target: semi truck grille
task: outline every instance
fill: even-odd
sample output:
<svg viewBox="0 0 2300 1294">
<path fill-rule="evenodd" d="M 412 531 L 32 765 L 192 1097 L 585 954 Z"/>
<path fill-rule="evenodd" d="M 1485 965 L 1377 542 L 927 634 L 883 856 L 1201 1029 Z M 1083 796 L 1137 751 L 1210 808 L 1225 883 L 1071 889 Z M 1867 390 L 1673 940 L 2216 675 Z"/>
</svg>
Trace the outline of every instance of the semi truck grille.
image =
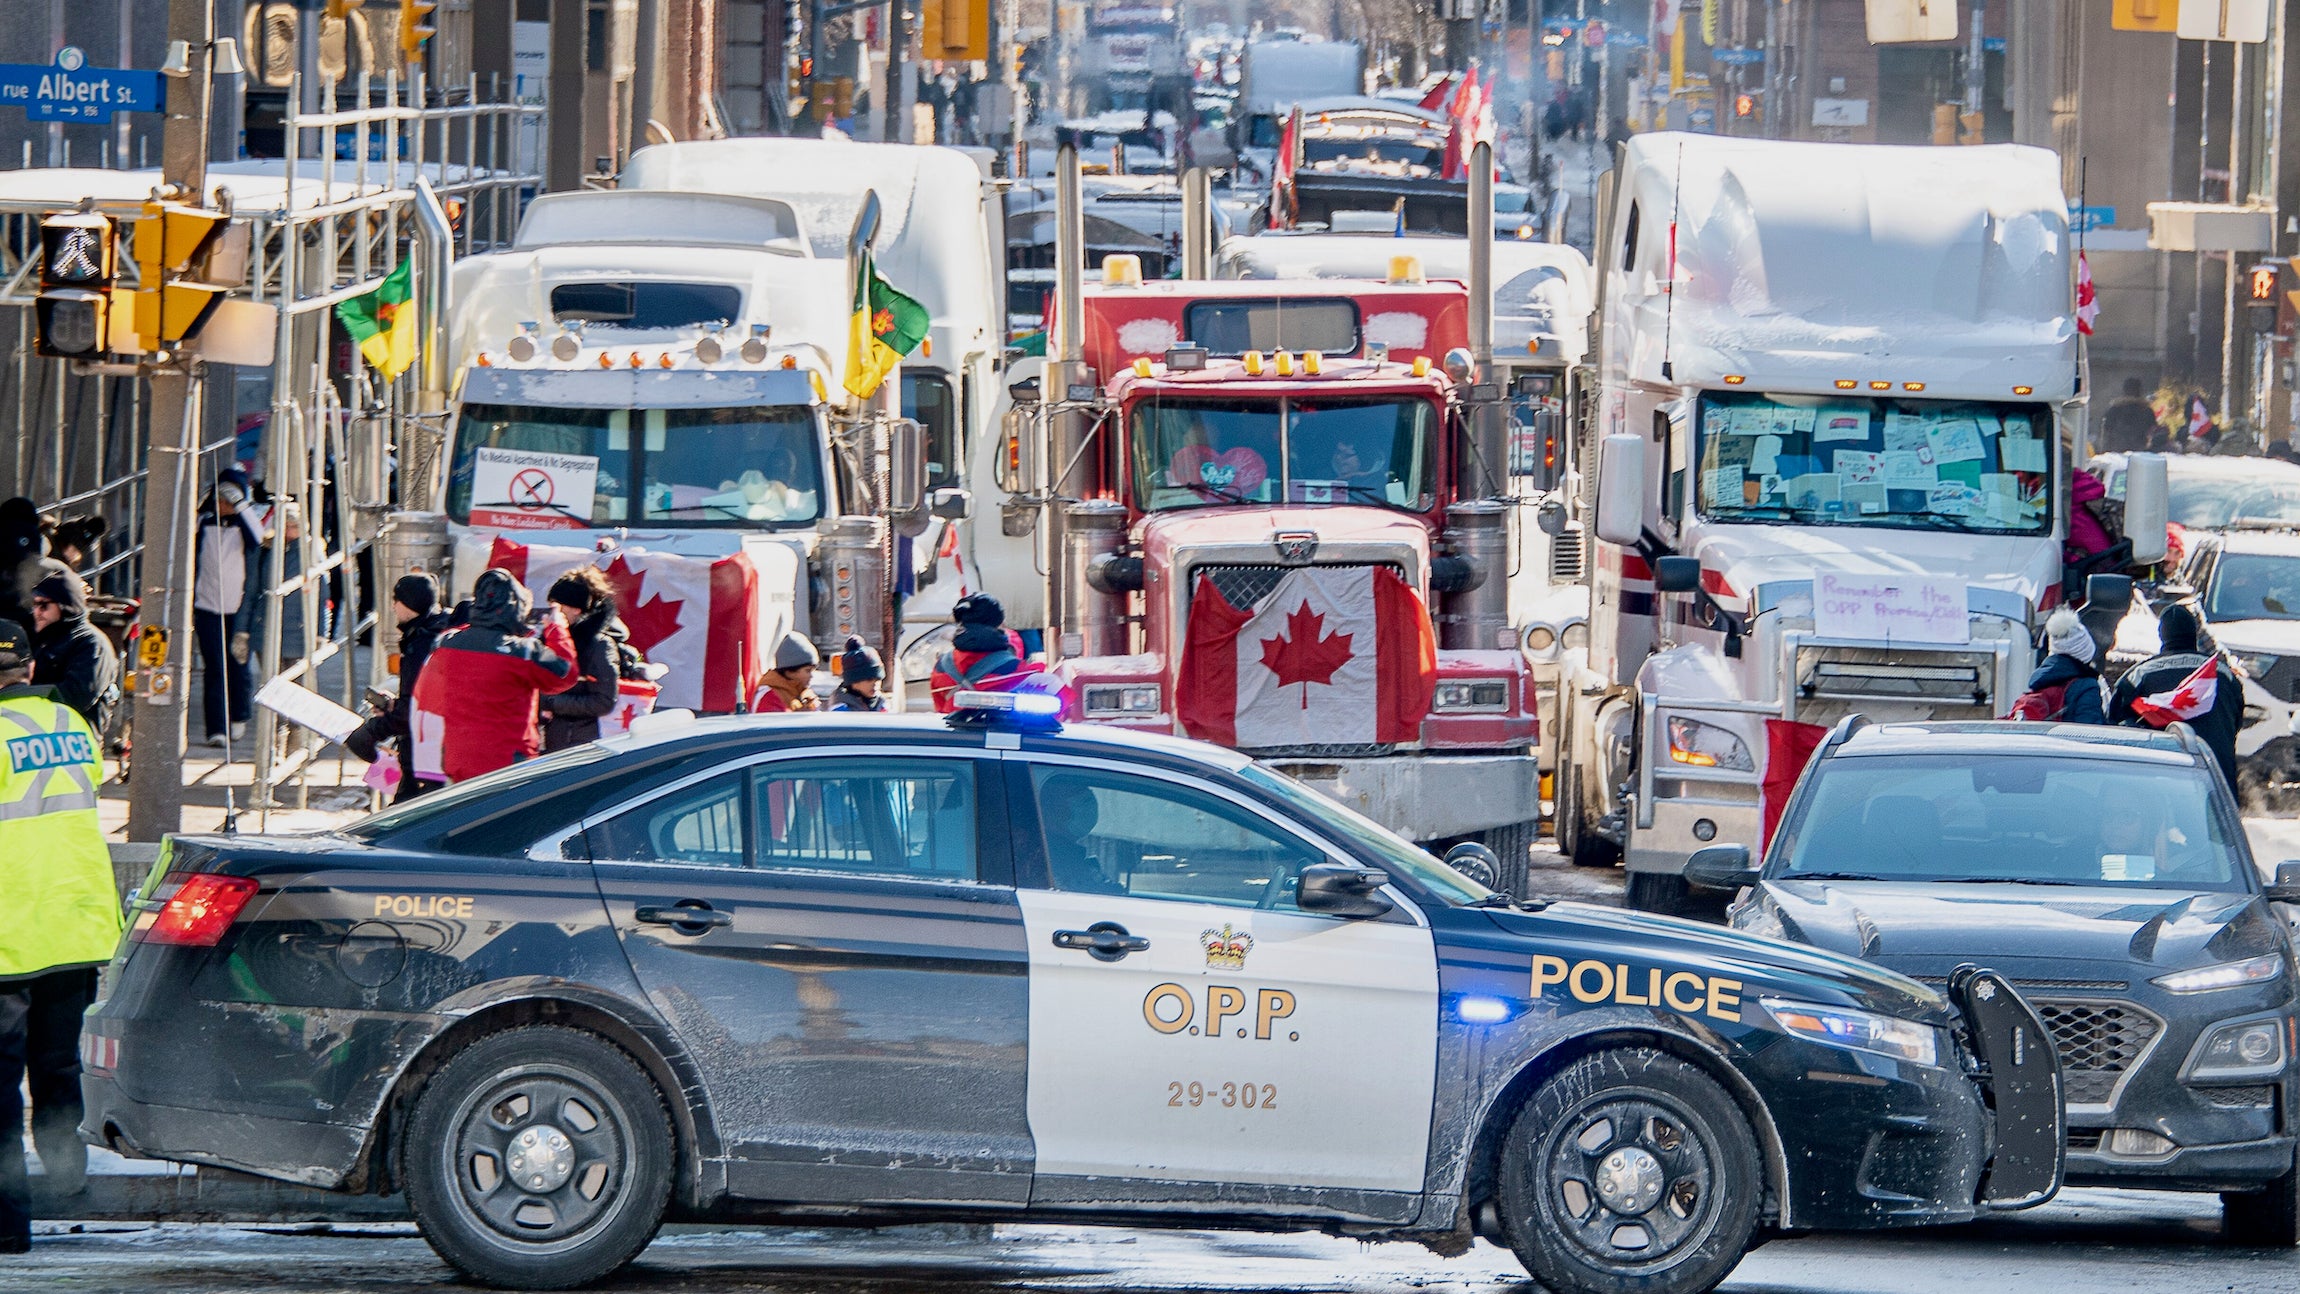
<svg viewBox="0 0 2300 1294">
<path fill-rule="evenodd" d="M 1994 659 L 1982 653 L 1922 652 L 1831 645 L 1799 648 L 1795 663 L 1796 684 L 1802 698 L 1861 701 L 1894 701 L 1927 703 L 1946 708 L 1974 708 L 1983 711 L 1981 717 L 1993 717 Z"/>
<path fill-rule="evenodd" d="M 2063 1073 L 2065 1097 L 2070 1104 L 2099 1105 L 2111 1103 L 2125 1076 L 2141 1062 L 2162 1030 L 2160 1019 L 2130 1004 L 2095 1002 L 2036 1000 L 2033 1004 L 2054 1038 Z"/>
<path fill-rule="evenodd" d="M 1276 564 L 1201 565 L 1193 568 L 1193 589 L 1197 575 L 1207 576 L 1230 605 L 1244 611 L 1254 611 L 1296 567 Z M 1405 574 L 1403 568 L 1394 563 L 1380 563 L 1402 579 Z"/>
</svg>

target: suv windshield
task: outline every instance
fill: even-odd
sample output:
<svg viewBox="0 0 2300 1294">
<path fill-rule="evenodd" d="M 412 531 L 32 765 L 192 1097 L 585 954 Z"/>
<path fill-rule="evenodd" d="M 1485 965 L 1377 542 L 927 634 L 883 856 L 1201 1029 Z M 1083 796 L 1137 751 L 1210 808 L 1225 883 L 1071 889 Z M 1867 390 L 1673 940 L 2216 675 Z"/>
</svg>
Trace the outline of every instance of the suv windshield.
<svg viewBox="0 0 2300 1294">
<path fill-rule="evenodd" d="M 1441 901 L 1460 906 L 1487 897 L 1492 892 L 1364 816 L 1305 787 L 1296 780 L 1254 763 L 1238 769 L 1239 776 L 1283 803 L 1292 814 L 1357 848 L 1361 854 L 1395 875 L 1405 876 L 1421 891 Z"/>
<path fill-rule="evenodd" d="M 1698 503 L 1701 516 L 1720 521 L 1792 521 L 1800 524 L 1873 526 L 2042 535 L 2051 528 L 2051 411 L 2044 406 L 1883 398 L 1706 393 L 1699 399 Z"/>
<path fill-rule="evenodd" d="M 2247 891 L 2248 854 L 2214 802 L 2213 771 L 2196 765 L 2024 755 L 1848 756 L 1819 762 L 1771 851 L 1770 876 L 1783 881 L 1808 875 L 1901 882 L 2003 882 L 2235 892 Z"/>
<path fill-rule="evenodd" d="M 2266 480 L 2237 478 L 2174 471 L 2168 474 L 2167 500 L 2170 519 L 2184 528 L 2214 530 L 2231 528 L 2241 521 L 2256 525 L 2300 525 L 2300 481 L 2278 479 Z M 2122 479 L 2115 495 L 2122 498 Z"/>
<path fill-rule="evenodd" d="M 1148 398 L 1135 406 L 1130 417 L 1135 487 L 1138 505 L 1149 511 L 1241 503 L 1366 503 L 1425 512 L 1434 502 L 1436 409 L 1429 401 L 1411 397 L 1336 398 L 1321 395 L 1314 398 L 1260 399 Z"/>
<path fill-rule="evenodd" d="M 811 525 L 823 510 L 819 428 L 811 410 L 801 406 L 715 407 L 636 410 L 469 404 L 460 409 L 448 493 L 449 515 L 459 523 L 533 529 L 605 527 L 653 522 L 692 527 Z"/>
<path fill-rule="evenodd" d="M 2206 601 L 2206 620 L 2213 622 L 2252 619 L 2300 619 L 2300 556 L 2223 553 L 2215 564 Z"/>
</svg>

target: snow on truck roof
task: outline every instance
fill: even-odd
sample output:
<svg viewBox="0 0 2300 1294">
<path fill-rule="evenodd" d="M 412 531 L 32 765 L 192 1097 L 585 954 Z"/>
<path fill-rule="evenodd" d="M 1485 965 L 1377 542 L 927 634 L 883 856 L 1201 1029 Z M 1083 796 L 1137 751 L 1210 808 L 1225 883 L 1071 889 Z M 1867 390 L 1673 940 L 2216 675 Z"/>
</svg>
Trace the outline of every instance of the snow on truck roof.
<svg viewBox="0 0 2300 1294">
<path fill-rule="evenodd" d="M 1634 379 L 1657 382 L 1666 357 L 1679 383 L 1713 384 L 1729 373 L 1775 389 L 1826 392 L 1840 378 L 1923 381 L 1930 396 L 2006 399 L 2020 385 L 2041 400 L 2074 395 L 2076 341 L 2067 215 L 2058 158 L 2046 149 L 2009 145 L 1952 148 L 1743 140 L 1665 131 L 1631 138 L 1606 246 L 1607 298 L 1622 305 L 1607 361 Z M 1666 291 L 1674 223 L 1675 292 Z"/>
<path fill-rule="evenodd" d="M 547 245 L 604 244 L 653 244 L 745 248 L 805 257 L 810 254 L 807 237 L 792 206 L 782 200 L 706 193 L 616 190 L 572 192 L 539 196 L 529 205 L 518 227 L 514 248 L 528 250 Z"/>
</svg>

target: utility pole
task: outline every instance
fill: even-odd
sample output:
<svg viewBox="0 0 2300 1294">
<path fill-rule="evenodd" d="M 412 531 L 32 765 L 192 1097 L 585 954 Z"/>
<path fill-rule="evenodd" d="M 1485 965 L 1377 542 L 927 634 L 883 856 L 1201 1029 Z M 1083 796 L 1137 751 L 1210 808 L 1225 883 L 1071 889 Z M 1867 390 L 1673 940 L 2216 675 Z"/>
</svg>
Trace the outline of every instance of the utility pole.
<svg viewBox="0 0 2300 1294">
<path fill-rule="evenodd" d="M 141 661 L 159 661 L 139 672 L 135 701 L 136 775 L 131 781 L 129 839 L 153 842 L 181 828 L 184 754 L 190 696 L 186 663 L 194 648 L 190 596 L 194 541 L 191 510 L 199 458 L 202 376 L 198 358 L 182 357 L 153 369 L 140 579 L 145 642 L 138 647 Z M 203 206 L 212 104 L 211 58 L 214 38 L 212 0 L 168 0 L 168 37 L 187 47 L 186 76 L 169 89 L 162 138 L 162 177 L 169 199 Z M 161 636 L 157 650 L 149 644 L 155 628 Z"/>
<path fill-rule="evenodd" d="M 905 57 L 907 53 L 908 31 L 905 19 L 905 0 L 890 0 L 887 6 L 886 32 L 887 50 L 882 138 L 891 143 L 911 143 L 913 138 L 906 104 Z"/>
</svg>

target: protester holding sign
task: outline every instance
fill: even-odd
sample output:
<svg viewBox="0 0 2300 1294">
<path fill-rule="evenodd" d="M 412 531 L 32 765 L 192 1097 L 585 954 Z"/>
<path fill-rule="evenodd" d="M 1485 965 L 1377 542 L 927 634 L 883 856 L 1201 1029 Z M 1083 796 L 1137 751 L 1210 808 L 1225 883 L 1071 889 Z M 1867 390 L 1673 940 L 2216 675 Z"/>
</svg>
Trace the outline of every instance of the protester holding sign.
<svg viewBox="0 0 2300 1294">
<path fill-rule="evenodd" d="M 401 774 L 392 802 L 400 803 L 441 785 L 440 781 L 418 777 L 414 761 L 411 708 L 423 667 L 448 626 L 448 617 L 437 610 L 438 585 L 430 574 L 415 572 L 401 577 L 393 586 L 392 607 L 400 634 L 397 671 L 399 690 L 386 711 L 371 718 L 344 743 L 355 755 L 372 762 L 378 757 L 377 742 L 394 741 Z"/>
<path fill-rule="evenodd" d="M 428 774 L 434 754 L 439 772 L 449 781 L 466 780 L 536 755 L 543 747 L 536 721 L 538 697 L 566 692 L 578 682 L 574 646 L 561 613 L 554 607 L 544 614 L 539 635 L 528 626 L 529 594 L 508 571 L 491 567 L 475 581 L 467 625 L 443 637 L 418 678 L 413 719 L 417 749 L 415 771 Z"/>
</svg>

